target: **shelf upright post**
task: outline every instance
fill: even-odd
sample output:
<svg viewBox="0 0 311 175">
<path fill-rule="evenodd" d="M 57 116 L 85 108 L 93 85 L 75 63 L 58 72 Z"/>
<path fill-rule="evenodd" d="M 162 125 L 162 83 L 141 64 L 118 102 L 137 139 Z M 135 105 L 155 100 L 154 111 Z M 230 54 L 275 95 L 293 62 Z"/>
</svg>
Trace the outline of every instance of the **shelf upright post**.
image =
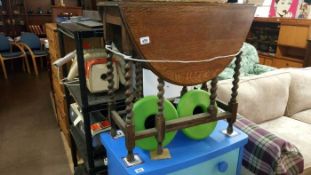
<svg viewBox="0 0 311 175">
<path fill-rule="evenodd" d="M 92 137 L 90 129 L 90 119 L 88 103 L 88 98 L 87 93 L 88 91 L 86 87 L 85 68 L 84 64 L 85 66 L 83 47 L 83 43 L 82 38 L 79 33 L 80 32 L 75 32 L 74 34 L 76 50 L 78 67 L 79 77 L 80 87 L 82 106 L 81 106 L 84 122 L 84 129 L 86 140 L 87 158 L 87 162 L 88 168 L 92 170 L 94 167 L 93 153 L 92 142 Z"/>
<path fill-rule="evenodd" d="M 77 155 L 77 148 L 73 137 L 70 133 L 70 140 L 71 154 L 74 167 L 76 167 L 78 166 Z M 60 55 L 61 57 L 65 56 L 65 49 L 64 38 L 64 34 L 58 30 L 58 34 L 59 48 Z M 70 94 L 67 88 L 64 88 L 65 95 L 66 101 L 67 111 L 70 111 Z M 64 66 L 62 66 L 63 75 L 67 75 L 67 69 L 65 64 Z"/>
</svg>

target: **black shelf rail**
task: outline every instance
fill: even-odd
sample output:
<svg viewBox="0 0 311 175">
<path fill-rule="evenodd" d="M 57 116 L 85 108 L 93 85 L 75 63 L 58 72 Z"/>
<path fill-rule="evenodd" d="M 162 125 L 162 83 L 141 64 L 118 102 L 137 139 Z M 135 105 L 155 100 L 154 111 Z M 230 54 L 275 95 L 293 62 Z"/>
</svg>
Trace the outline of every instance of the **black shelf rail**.
<svg viewBox="0 0 311 175">
<path fill-rule="evenodd" d="M 73 126 L 70 126 L 70 131 L 73 138 L 77 146 L 78 145 L 80 146 L 78 147 L 77 147 L 83 160 L 87 160 L 87 154 L 86 145 L 86 141 L 84 137 L 77 127 Z"/>
<path fill-rule="evenodd" d="M 108 97 L 107 93 L 101 93 L 93 94 L 87 91 L 89 110 L 92 111 L 96 111 L 100 109 L 103 110 L 108 110 L 108 106 L 107 104 L 109 101 L 109 95 Z M 66 86 L 69 91 L 71 95 L 78 104 L 80 106 L 82 106 L 81 92 L 79 86 Z M 116 105 L 118 106 L 123 104 L 124 102 L 125 97 L 124 92 L 125 91 L 124 87 L 120 87 L 120 89 L 116 91 L 115 92 Z"/>
<path fill-rule="evenodd" d="M 86 80 L 85 76 L 80 76 L 85 74 L 83 48 L 83 39 L 88 38 L 103 37 L 103 28 L 90 28 L 74 23 L 64 23 L 62 24 L 57 24 L 57 27 L 59 39 L 59 44 L 61 56 L 65 56 L 65 50 L 64 35 L 74 40 L 76 49 L 79 77 L 79 81 L 80 85 L 75 89 L 66 87 L 65 92 L 68 110 L 69 113 L 71 94 L 77 102 L 81 108 L 84 121 L 84 138 L 75 130 L 78 128 L 71 127 L 71 150 L 73 163 L 76 169 L 80 171 L 82 168 L 78 165 L 77 158 L 77 146 L 84 160 L 85 168 L 88 174 L 92 175 L 97 173 L 101 171 L 105 171 L 105 166 L 100 163 L 94 161 L 94 151 L 92 143 L 93 138 L 92 137 L 90 127 L 90 112 L 95 110 L 99 110 L 104 106 L 100 104 L 107 102 L 105 101 L 99 101 L 93 104 L 92 101 L 92 95 L 90 95 L 86 86 Z M 64 75 L 68 74 L 64 65 Z M 84 144 L 79 142 L 85 142 Z M 90 102 L 89 97 L 91 100 Z M 79 172 L 76 173 L 79 174 Z"/>
<path fill-rule="evenodd" d="M 78 166 L 74 168 L 74 175 L 88 175 L 84 166 Z"/>
<path fill-rule="evenodd" d="M 77 147 L 81 157 L 82 157 L 83 160 L 87 160 L 87 155 L 88 157 L 86 146 L 86 140 L 84 136 L 84 132 L 83 134 L 80 129 L 75 126 L 70 126 L 70 131 L 73 138 L 76 144 L 76 145 L 80 145 Z M 94 159 L 94 169 L 93 171 L 95 172 L 106 169 L 105 168 L 105 163 L 104 159 Z M 87 169 L 90 169 L 87 164 L 86 165 Z M 94 151 L 93 155 L 94 157 L 96 153 Z"/>
</svg>

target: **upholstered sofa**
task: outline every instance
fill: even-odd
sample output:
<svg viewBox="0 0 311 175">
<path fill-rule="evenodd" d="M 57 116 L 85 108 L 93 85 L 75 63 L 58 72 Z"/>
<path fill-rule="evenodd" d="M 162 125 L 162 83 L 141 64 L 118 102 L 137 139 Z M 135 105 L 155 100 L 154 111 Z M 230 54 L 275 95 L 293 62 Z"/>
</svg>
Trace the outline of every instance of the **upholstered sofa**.
<svg viewBox="0 0 311 175">
<path fill-rule="evenodd" d="M 241 63 L 240 74 L 241 77 L 244 76 L 258 75 L 269 71 L 275 70 L 275 68 L 268 66 L 260 64 L 259 61 L 258 53 L 255 47 L 250 44 L 245 42 L 242 47 L 241 49 L 242 53 L 241 57 L 242 57 Z M 219 80 L 223 80 L 232 78 L 234 71 L 235 64 L 234 63 L 235 60 L 233 60 L 225 69 L 222 73 L 218 76 Z"/>
<path fill-rule="evenodd" d="M 273 147 L 279 147 L 275 153 L 272 151 L 272 155 L 277 157 L 277 163 L 281 165 L 273 165 L 274 168 L 270 174 L 278 174 L 276 169 L 281 168 L 285 169 L 284 164 L 288 165 L 292 155 L 297 160 L 302 154 L 304 161 L 304 170 L 303 174 L 311 174 L 311 68 L 295 68 L 290 69 L 281 69 L 254 76 L 242 77 L 239 83 L 238 97 L 239 107 L 238 111 L 240 115 L 257 124 L 256 126 L 273 134 L 285 141 L 280 145 L 273 145 Z M 232 80 L 228 79 L 219 82 L 217 92 L 219 100 L 226 102 L 230 99 L 232 83 Z M 244 174 L 256 174 L 255 170 L 249 167 L 246 167 L 244 172 L 248 172 Z M 255 156 L 247 155 L 247 161 L 257 161 Z M 268 150 L 270 147 L 265 145 L 265 141 L 259 143 Z M 294 173 L 284 172 L 280 174 L 299 174 L 298 172 Z M 291 144 L 295 146 L 288 148 Z M 265 140 L 266 135 L 261 139 Z M 296 146 L 300 150 L 297 152 Z"/>
</svg>

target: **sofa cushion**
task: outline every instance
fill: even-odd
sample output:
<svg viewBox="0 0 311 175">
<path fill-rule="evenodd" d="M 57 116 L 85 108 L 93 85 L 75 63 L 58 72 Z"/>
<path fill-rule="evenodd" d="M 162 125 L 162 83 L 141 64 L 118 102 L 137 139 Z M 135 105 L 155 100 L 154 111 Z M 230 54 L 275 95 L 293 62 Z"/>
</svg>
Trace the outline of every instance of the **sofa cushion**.
<svg viewBox="0 0 311 175">
<path fill-rule="evenodd" d="M 311 85 L 311 68 L 307 68 L 303 69 L 294 69 L 290 70 L 292 78 L 290 88 L 290 92 L 287 109 L 286 114 L 286 116 L 291 116 L 297 113 L 307 109 L 311 109 L 311 93 L 310 89 Z"/>
<path fill-rule="evenodd" d="M 286 109 L 289 93 L 289 89 L 290 81 L 291 77 L 287 70 L 276 70 L 259 75 L 255 76 L 245 77 L 241 78 L 240 83 L 239 81 L 238 97 L 237 97 L 239 105 L 238 111 L 241 115 L 246 117 L 252 121 L 256 123 L 261 123 L 265 121 L 273 119 L 284 115 Z M 226 80 L 218 82 L 218 87 L 217 94 L 220 101 L 229 102 L 231 96 L 232 80 Z"/>
<path fill-rule="evenodd" d="M 304 158 L 304 168 L 306 169 L 311 167 L 311 146 L 310 148 L 311 142 L 311 125 L 291 118 L 283 116 L 273 120 L 260 124 L 259 126 L 284 139 L 290 142 L 296 146 L 300 151 Z"/>
<path fill-rule="evenodd" d="M 311 124 L 311 109 L 306 110 L 301 112 L 299 112 L 291 116 L 291 118 L 307 123 Z"/>
</svg>

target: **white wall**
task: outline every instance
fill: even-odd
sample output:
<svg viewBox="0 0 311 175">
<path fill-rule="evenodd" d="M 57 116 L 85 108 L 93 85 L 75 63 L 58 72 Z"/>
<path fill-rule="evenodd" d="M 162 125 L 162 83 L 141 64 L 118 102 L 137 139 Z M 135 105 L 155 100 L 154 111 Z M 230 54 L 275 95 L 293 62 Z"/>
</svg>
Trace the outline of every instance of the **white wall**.
<svg viewBox="0 0 311 175">
<path fill-rule="evenodd" d="M 255 17 L 268 17 L 269 15 L 270 6 L 272 1 L 273 0 L 264 0 L 263 5 L 257 7 L 256 14 L 255 12 Z"/>
</svg>

